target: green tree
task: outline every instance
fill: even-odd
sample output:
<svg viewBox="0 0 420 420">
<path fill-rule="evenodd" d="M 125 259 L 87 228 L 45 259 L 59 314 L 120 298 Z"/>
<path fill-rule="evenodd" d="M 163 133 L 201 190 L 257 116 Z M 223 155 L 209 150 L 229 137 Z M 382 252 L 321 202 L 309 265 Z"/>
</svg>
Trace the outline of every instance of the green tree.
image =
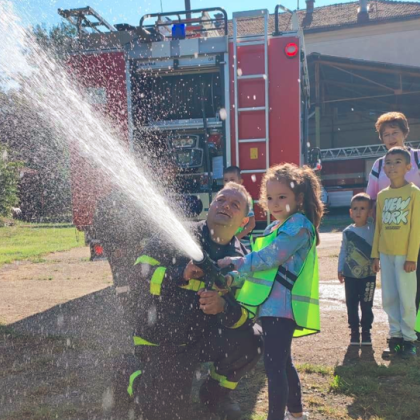
<svg viewBox="0 0 420 420">
<path fill-rule="evenodd" d="M 69 155 L 66 142 L 59 135 L 49 121 L 44 120 L 19 91 L 28 88 L 24 79 L 19 89 L 12 89 L 2 92 L 0 89 L 0 144 L 3 143 L 7 147 L 12 160 L 22 161 L 27 168 L 35 170 L 37 173 L 23 177 L 20 187 L 20 196 L 23 215 L 35 220 L 43 218 L 52 218 L 62 215 L 69 215 L 71 211 L 71 200 Z M 48 28 L 44 25 L 38 25 L 32 29 L 33 34 L 39 45 L 58 61 L 64 61 L 71 46 L 72 41 L 76 34 L 76 29 L 69 24 L 64 23 Z"/>
<path fill-rule="evenodd" d="M 42 47 L 47 49 L 49 52 L 54 54 L 57 59 L 65 59 L 71 48 L 72 43 L 77 35 L 77 30 L 75 26 L 63 21 L 58 25 L 48 28 L 44 25 L 37 25 L 32 29 L 36 40 Z"/>
<path fill-rule="evenodd" d="M 11 212 L 11 208 L 18 205 L 19 201 L 18 193 L 19 173 L 19 168 L 23 166 L 22 163 L 14 161 L 10 161 L 8 157 L 8 152 L 6 147 L 0 144 L 0 216 L 9 216 Z"/>
</svg>

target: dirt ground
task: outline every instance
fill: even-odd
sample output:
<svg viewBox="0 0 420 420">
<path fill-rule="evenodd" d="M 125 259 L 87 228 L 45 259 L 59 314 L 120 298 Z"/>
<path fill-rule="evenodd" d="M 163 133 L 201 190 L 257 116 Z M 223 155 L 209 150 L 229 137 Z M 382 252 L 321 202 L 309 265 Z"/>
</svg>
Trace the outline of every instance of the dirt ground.
<svg viewBox="0 0 420 420">
<path fill-rule="evenodd" d="M 47 255 L 44 263 L 23 262 L 0 267 L 0 323 L 4 325 L 0 331 L 0 419 L 18 420 L 25 419 L 111 419 L 134 418 L 131 411 L 127 415 L 115 414 L 114 401 L 109 385 L 114 360 L 131 349 L 130 332 L 124 321 L 111 289 L 112 279 L 108 263 L 104 261 L 90 262 L 88 248 L 77 248 L 70 251 Z M 328 379 L 321 373 L 314 376 L 317 365 L 332 368 L 358 358 L 386 364 L 381 358 L 387 330 L 386 318 L 380 307 L 380 289 L 376 294 L 374 309 L 376 318 L 373 333 L 374 347 L 360 352 L 349 352 L 343 287 L 336 279 L 340 233 L 322 233 L 320 251 L 322 333 L 295 341 L 293 351 L 296 364 L 301 365 L 305 404 L 311 412 L 311 419 L 318 420 L 356 419 L 361 418 L 352 408 L 355 399 L 330 393 Z M 261 364 L 252 375 L 242 381 L 235 394 L 250 418 L 263 420 L 266 414 L 267 392 L 263 369 Z M 323 408 L 326 404 L 335 408 L 327 412 Z"/>
</svg>

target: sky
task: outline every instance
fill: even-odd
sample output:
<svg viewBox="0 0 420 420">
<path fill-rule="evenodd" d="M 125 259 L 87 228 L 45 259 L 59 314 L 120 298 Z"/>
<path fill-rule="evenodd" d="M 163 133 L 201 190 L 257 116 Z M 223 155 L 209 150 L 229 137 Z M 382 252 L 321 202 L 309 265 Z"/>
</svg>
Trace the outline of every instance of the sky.
<svg viewBox="0 0 420 420">
<path fill-rule="evenodd" d="M 68 9 L 90 6 L 95 10 L 106 20 L 111 24 L 120 23 L 128 23 L 137 26 L 141 17 L 143 14 L 161 12 L 161 4 L 164 11 L 176 11 L 185 9 L 185 5 L 184 0 L 66 0 L 11 0 L 21 14 L 26 15 L 22 16 L 24 20 L 34 24 L 45 24 L 49 26 L 60 22 L 60 17 L 57 13 L 57 8 Z M 272 14 L 278 1 L 274 0 L 234 0 L 191 0 L 192 9 L 212 7 L 224 7 L 230 18 L 233 11 L 238 11 L 258 9 L 268 9 Z M 281 4 L 292 10 L 296 10 L 298 1 L 301 9 L 306 8 L 305 0 L 282 0 Z M 315 0 L 315 7 L 324 5 L 347 2 L 342 0 Z"/>
</svg>

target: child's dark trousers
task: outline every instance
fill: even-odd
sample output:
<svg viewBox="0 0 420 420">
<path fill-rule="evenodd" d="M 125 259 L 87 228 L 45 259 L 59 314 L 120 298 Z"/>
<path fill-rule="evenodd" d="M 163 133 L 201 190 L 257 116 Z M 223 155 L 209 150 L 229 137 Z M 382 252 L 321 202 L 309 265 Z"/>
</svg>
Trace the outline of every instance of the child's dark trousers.
<svg viewBox="0 0 420 420">
<path fill-rule="evenodd" d="M 360 325 L 362 327 L 362 331 L 368 331 L 372 328 L 372 324 L 374 319 L 373 310 L 373 302 L 376 283 L 376 276 L 364 278 L 357 278 L 345 277 L 345 292 L 349 326 L 352 331 L 359 330 Z M 361 309 L 361 321 L 359 315 L 359 304 Z"/>
</svg>

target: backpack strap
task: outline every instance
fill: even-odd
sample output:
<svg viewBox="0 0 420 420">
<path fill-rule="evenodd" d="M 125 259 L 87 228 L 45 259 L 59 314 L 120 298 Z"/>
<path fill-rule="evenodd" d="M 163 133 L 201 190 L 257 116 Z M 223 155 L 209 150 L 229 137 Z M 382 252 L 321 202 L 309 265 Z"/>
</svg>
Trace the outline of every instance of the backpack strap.
<svg viewBox="0 0 420 420">
<path fill-rule="evenodd" d="M 379 174 L 380 175 L 383 164 L 383 158 L 380 158 L 379 161 L 378 167 L 378 171 L 376 172 L 372 167 L 372 169 L 371 173 L 374 177 L 379 178 Z"/>
</svg>

